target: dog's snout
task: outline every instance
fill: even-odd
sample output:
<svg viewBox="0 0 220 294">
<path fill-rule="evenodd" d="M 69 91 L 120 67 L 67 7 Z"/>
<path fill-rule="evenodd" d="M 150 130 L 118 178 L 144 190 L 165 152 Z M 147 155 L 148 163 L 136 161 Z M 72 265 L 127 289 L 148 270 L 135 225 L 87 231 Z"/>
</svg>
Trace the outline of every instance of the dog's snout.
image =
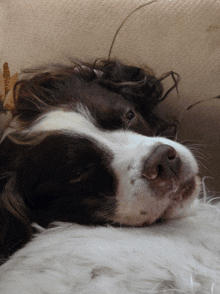
<svg viewBox="0 0 220 294">
<path fill-rule="evenodd" d="M 149 180 L 153 180 L 158 179 L 165 180 L 169 179 L 178 175 L 180 169 L 181 163 L 180 157 L 179 156 L 177 152 L 174 148 L 170 146 L 165 144 L 161 144 L 155 148 L 150 156 L 145 160 L 142 175 Z"/>
</svg>

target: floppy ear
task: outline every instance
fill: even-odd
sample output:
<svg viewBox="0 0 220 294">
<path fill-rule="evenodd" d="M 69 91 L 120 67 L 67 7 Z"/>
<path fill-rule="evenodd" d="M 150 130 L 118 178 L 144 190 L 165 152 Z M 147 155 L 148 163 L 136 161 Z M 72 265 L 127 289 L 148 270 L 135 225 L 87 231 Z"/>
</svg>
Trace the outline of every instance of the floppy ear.
<svg viewBox="0 0 220 294">
<path fill-rule="evenodd" d="M 162 98 L 163 88 L 161 82 L 153 74 L 152 70 L 148 68 L 144 69 L 138 67 L 125 65 L 120 62 L 116 60 L 117 61 L 101 61 L 102 67 L 96 67 L 105 73 L 99 78 L 101 83 L 122 95 L 128 100 L 134 104 L 139 110 L 146 111 L 150 111 L 159 103 Z"/>
<path fill-rule="evenodd" d="M 28 241 L 31 237 L 31 226 L 28 215 L 28 212 L 24 204 L 22 197 L 18 194 L 16 184 L 16 171 L 11 167 L 13 159 L 12 150 L 8 144 L 3 142 L 0 146 L 1 150 L 0 155 L 0 160 L 1 164 L 0 169 L 0 262 L 2 261 Z"/>
<path fill-rule="evenodd" d="M 147 67 L 143 68 L 139 68 L 134 66 L 128 66 L 123 64 L 118 61 L 101 61 L 101 66 L 97 65 L 97 69 L 103 71 L 103 75 L 100 78 L 99 83 L 106 87 L 110 90 L 112 90 L 122 95 L 122 96 L 133 104 L 135 108 L 150 125 L 155 135 L 162 135 L 169 138 L 174 139 L 176 132 L 176 122 L 172 120 L 170 123 L 165 121 L 154 113 L 153 112 L 154 108 L 159 104 L 174 87 L 174 85 L 163 97 L 163 87 L 161 81 L 173 73 L 169 73 L 163 77 L 158 79 L 154 75 L 152 70 Z"/>
</svg>

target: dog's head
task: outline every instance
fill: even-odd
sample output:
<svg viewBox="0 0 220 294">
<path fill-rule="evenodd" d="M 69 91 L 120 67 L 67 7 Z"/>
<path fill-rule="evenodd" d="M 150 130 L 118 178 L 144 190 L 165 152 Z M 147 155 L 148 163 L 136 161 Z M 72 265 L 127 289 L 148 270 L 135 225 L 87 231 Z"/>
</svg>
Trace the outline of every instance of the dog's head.
<svg viewBox="0 0 220 294">
<path fill-rule="evenodd" d="M 69 221 L 84 224 L 111 224 L 137 226 L 151 224 L 160 219 L 166 220 L 180 217 L 199 192 L 198 164 L 189 150 L 183 146 L 171 140 L 156 136 L 167 129 L 166 124 L 152 113 L 153 108 L 161 101 L 162 86 L 154 76 L 138 68 L 126 66 L 118 62 L 105 62 L 97 64 L 60 68 L 54 67 L 52 71 L 40 73 L 27 80 L 21 80 L 15 87 L 15 107 L 13 119 L 1 141 L 1 239 L 3 250 L 10 253 L 27 241 L 31 235 L 31 222 L 37 222 L 42 225 L 47 225 L 53 221 Z"/>
</svg>

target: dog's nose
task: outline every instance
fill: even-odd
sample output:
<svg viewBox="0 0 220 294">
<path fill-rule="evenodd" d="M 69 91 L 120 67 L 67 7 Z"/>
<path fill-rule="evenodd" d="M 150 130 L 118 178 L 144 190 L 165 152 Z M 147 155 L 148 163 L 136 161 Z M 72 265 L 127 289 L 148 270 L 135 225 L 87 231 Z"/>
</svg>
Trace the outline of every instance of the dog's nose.
<svg viewBox="0 0 220 294">
<path fill-rule="evenodd" d="M 143 177 L 147 179 L 152 181 L 156 179 L 158 180 L 165 181 L 173 177 L 177 176 L 180 170 L 181 162 L 180 158 L 178 154 L 174 148 L 170 146 L 165 144 L 161 144 L 155 148 L 150 156 L 145 160 L 144 165 L 142 172 Z"/>
</svg>

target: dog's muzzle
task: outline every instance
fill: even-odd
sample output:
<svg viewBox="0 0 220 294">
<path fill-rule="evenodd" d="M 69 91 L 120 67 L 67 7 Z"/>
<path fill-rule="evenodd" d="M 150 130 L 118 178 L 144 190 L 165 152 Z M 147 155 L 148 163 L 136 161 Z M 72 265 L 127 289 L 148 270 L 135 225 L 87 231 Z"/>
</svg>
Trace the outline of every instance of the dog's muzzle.
<svg viewBox="0 0 220 294">
<path fill-rule="evenodd" d="M 189 177 L 190 171 L 188 167 L 184 166 L 179 155 L 175 149 L 171 146 L 165 144 L 161 144 L 155 148 L 149 157 L 145 161 L 143 166 L 142 175 L 149 183 L 151 189 L 155 192 L 156 196 L 163 197 L 169 193 L 171 193 L 173 197 L 179 193 L 187 190 L 187 193 L 184 193 L 185 197 L 189 196 L 194 187 L 194 176 Z"/>
<path fill-rule="evenodd" d="M 145 161 L 143 170 L 142 174 L 146 179 L 151 180 L 165 181 L 169 179 L 178 175 L 179 173 L 180 168 L 181 164 L 181 161 L 175 149 L 169 145 L 163 144 L 156 147 L 153 152 L 147 160 Z"/>
</svg>

